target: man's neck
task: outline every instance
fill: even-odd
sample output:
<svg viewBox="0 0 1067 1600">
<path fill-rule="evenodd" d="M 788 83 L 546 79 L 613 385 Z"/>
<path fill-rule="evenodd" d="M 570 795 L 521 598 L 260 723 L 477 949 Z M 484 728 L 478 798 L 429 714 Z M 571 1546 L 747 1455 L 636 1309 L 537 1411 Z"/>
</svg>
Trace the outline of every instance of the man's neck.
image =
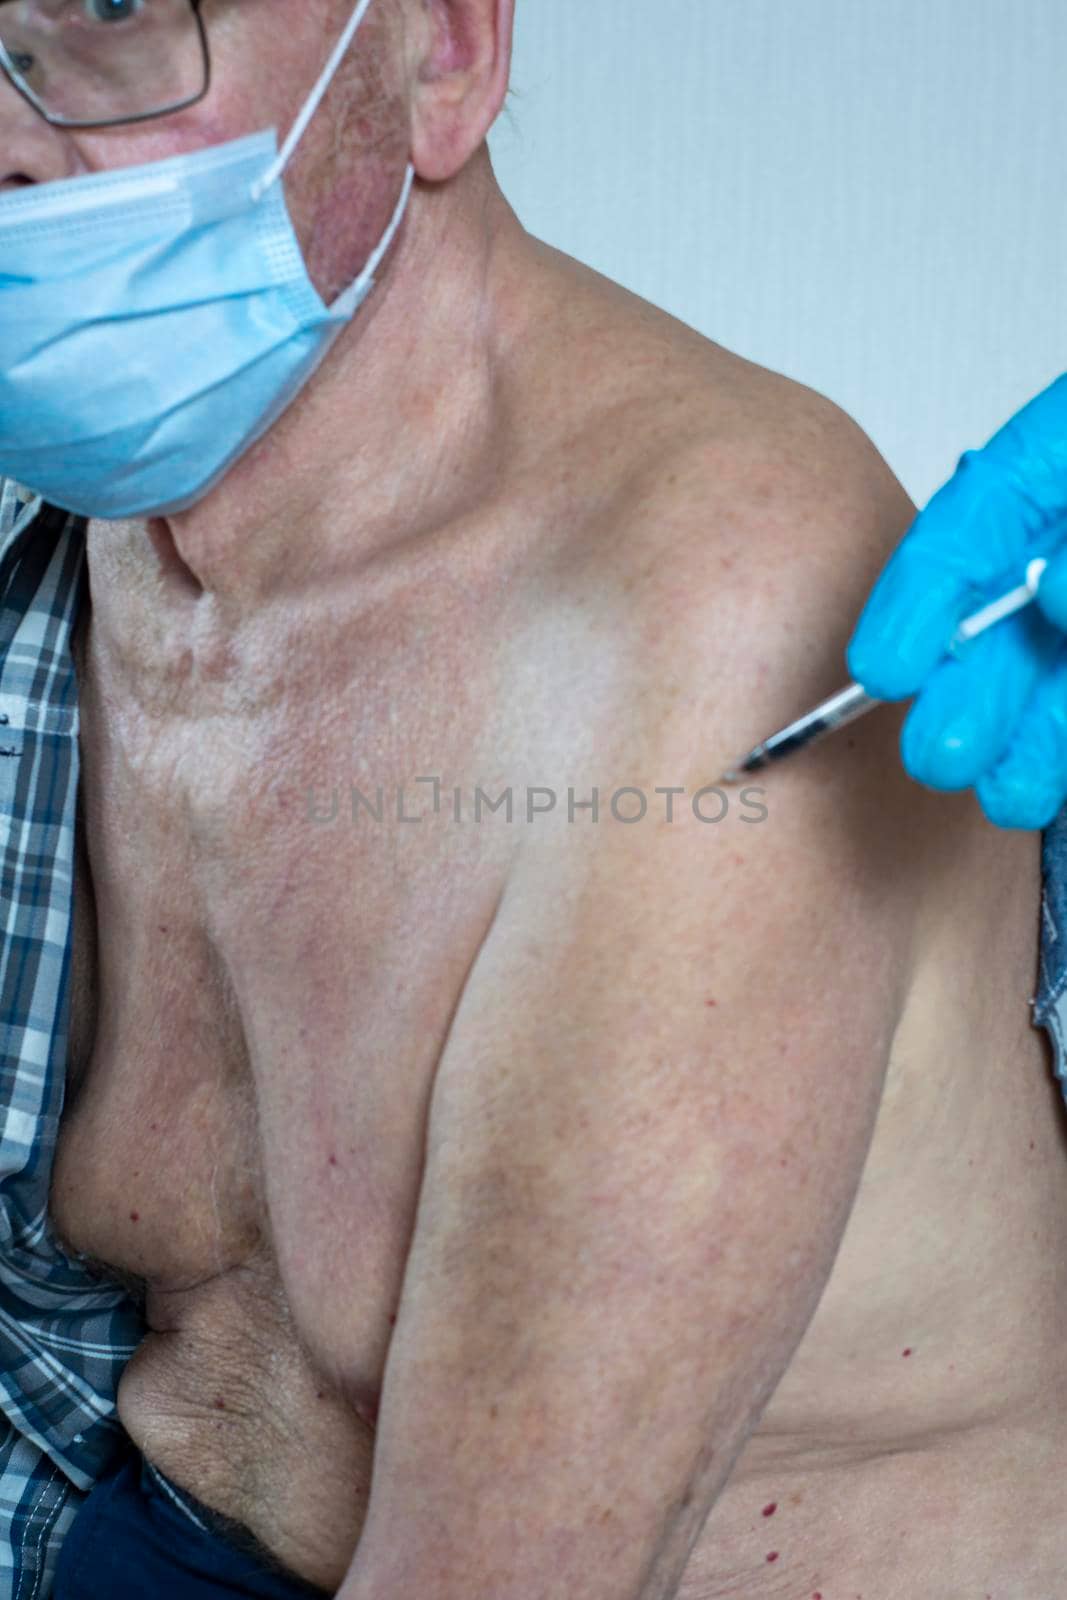
<svg viewBox="0 0 1067 1600">
<path fill-rule="evenodd" d="M 250 606 L 351 578 L 422 532 L 439 528 L 477 504 L 499 473 L 515 363 L 530 310 L 525 265 L 535 247 L 504 200 L 484 152 L 450 185 L 436 187 L 417 184 L 397 243 L 379 271 L 377 286 L 297 400 L 208 496 L 187 512 L 146 524 L 93 524 L 89 556 L 125 544 L 124 565 L 140 556 L 178 599 L 208 591 L 240 613 Z"/>
</svg>

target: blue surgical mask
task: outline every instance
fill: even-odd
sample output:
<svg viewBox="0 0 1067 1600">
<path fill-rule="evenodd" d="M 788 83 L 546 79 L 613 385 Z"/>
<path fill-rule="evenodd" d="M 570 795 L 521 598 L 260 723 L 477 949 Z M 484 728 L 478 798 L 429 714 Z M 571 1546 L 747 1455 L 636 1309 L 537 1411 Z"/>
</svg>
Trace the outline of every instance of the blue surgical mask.
<svg viewBox="0 0 1067 1600">
<path fill-rule="evenodd" d="M 327 307 L 312 283 L 286 205 L 280 177 L 371 3 L 361 0 L 279 154 L 274 129 L 154 163 L 44 184 L 0 197 L 0 475 L 32 488 L 51 504 L 91 518 L 120 519 L 185 511 L 206 495 L 295 399 L 374 286 L 374 274 L 405 213 L 414 174 L 409 164 L 399 201 L 383 237 L 356 281 Z"/>
</svg>

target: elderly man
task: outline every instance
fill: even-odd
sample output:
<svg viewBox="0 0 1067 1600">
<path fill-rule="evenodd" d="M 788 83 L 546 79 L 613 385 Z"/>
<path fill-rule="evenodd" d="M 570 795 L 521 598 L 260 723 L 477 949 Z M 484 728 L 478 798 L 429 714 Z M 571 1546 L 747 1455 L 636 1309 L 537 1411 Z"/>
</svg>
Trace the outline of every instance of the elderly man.
<svg viewBox="0 0 1067 1600">
<path fill-rule="evenodd" d="M 26 407 L 0 470 L 50 501 L 8 488 L 3 564 L 4 1072 L 4 1519 L 16 1600 L 337 1593 L 345 1600 L 683 1600 L 926 1596 L 1048 1600 L 1065 1585 L 1063 1315 L 1067 1228 L 1062 1109 L 1027 1008 L 1038 958 L 1039 836 L 994 831 L 969 797 L 933 798 L 900 773 L 888 709 L 742 799 L 709 789 L 739 748 L 838 685 L 849 626 L 914 509 L 869 441 L 834 405 L 700 337 L 525 233 L 496 186 L 484 142 L 508 85 L 512 0 L 375 0 L 283 171 L 232 191 L 233 244 L 200 253 L 184 298 L 171 281 L 200 223 L 151 184 L 203 185 L 188 158 L 297 119 L 352 16 L 351 0 L 181 0 L 211 68 L 187 95 L 113 70 L 167 0 L 81 0 L 68 8 L 5 0 L 1 94 L 0 321 L 30 282 L 34 306 L 3 324 L 23 344 L 0 378 Z M 324 310 L 380 255 L 377 289 L 323 344 L 306 296 L 289 335 L 264 283 L 235 264 L 281 181 L 307 272 Z M 91 272 L 125 274 L 119 304 L 69 279 L 108 192 L 119 197 Z M 64 403 L 52 366 L 68 350 L 99 350 Z M 185 339 L 183 317 L 225 301 L 215 337 Z M 149 215 L 175 230 L 166 248 L 142 248 Z M 33 74 L 61 46 L 70 75 Z M 29 266 L 12 269 L 5 216 Z"/>
</svg>

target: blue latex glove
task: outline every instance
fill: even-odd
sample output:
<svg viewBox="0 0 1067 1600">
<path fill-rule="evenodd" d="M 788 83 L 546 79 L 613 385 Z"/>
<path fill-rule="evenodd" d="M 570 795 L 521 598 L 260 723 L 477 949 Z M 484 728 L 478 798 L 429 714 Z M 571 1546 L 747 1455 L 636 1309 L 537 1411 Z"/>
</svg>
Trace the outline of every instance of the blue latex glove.
<svg viewBox="0 0 1067 1600">
<path fill-rule="evenodd" d="M 917 696 L 902 728 L 901 751 L 906 770 L 920 782 L 944 791 L 973 787 L 988 819 L 1005 827 L 1041 828 L 1053 819 L 1067 795 L 1067 375 L 1063 375 L 1020 410 L 981 450 L 964 452 L 955 474 L 918 516 L 879 577 L 847 649 L 848 669 L 871 695 L 891 701 Z M 1042 576 L 1037 602 L 967 644 L 955 659 L 945 649 L 959 621 L 986 601 L 1022 583 L 1029 560 L 1061 550 Z"/>
</svg>

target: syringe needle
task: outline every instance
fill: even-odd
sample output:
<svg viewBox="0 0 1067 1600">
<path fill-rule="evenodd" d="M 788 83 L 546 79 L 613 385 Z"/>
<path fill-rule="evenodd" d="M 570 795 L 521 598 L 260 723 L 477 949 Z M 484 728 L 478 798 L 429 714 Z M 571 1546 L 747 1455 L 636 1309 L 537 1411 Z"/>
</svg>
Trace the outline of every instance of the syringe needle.
<svg viewBox="0 0 1067 1600">
<path fill-rule="evenodd" d="M 719 784 L 735 784 L 744 776 L 768 766 L 842 728 L 884 702 L 866 694 L 861 685 L 853 681 L 786 726 L 761 741 L 729 768 L 719 780 Z M 974 612 L 959 623 L 946 649 L 952 653 L 987 629 L 1031 603 L 1037 593 L 1041 577 L 1048 563 L 1046 558 L 1035 558 L 1028 563 L 1024 582 Z"/>
</svg>

